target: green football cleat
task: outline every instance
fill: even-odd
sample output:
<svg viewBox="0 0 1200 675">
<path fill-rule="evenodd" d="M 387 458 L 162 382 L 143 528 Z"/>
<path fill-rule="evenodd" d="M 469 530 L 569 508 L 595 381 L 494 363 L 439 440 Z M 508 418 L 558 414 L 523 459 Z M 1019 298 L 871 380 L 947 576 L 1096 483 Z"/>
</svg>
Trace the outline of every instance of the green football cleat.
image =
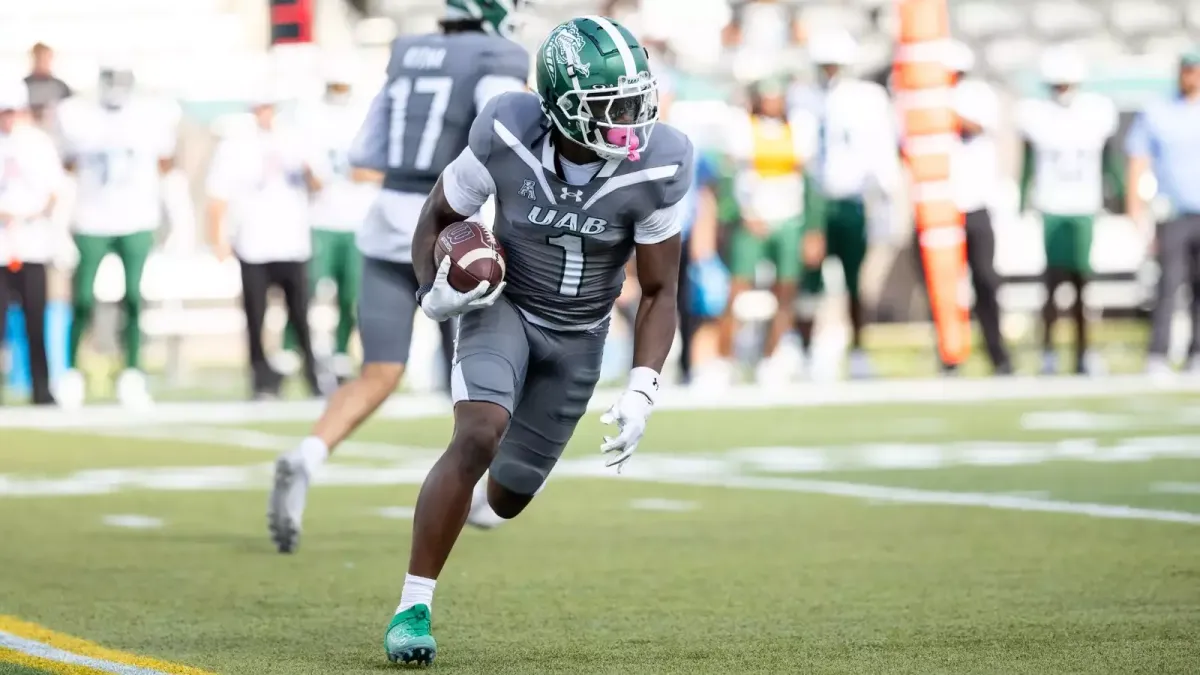
<svg viewBox="0 0 1200 675">
<path fill-rule="evenodd" d="M 431 633 L 431 620 L 429 608 L 423 604 L 418 604 L 394 616 L 385 632 L 384 645 L 389 661 L 395 663 L 428 665 L 432 663 L 436 655 L 436 642 Z"/>
</svg>

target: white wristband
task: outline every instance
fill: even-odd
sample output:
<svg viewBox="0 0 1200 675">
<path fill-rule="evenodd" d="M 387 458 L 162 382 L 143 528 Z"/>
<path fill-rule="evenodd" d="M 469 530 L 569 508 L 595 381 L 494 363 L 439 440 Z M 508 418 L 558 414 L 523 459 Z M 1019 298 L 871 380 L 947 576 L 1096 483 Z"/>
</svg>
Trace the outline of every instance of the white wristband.
<svg viewBox="0 0 1200 675">
<path fill-rule="evenodd" d="M 643 394 L 650 400 L 651 404 L 655 404 L 659 388 L 659 373 L 648 367 L 635 367 L 630 371 L 628 389 L 632 391 L 636 391 Z"/>
</svg>

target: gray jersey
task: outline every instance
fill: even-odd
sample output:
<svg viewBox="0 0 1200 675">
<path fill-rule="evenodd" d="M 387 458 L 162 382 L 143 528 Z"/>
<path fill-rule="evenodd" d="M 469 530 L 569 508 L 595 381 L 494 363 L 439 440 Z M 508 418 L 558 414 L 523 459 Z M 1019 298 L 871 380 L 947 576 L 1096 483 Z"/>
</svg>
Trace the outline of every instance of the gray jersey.
<svg viewBox="0 0 1200 675">
<path fill-rule="evenodd" d="M 428 194 L 442 171 L 466 146 L 471 125 L 477 114 L 475 94 L 479 80 L 491 74 L 527 81 L 530 61 L 524 48 L 504 38 L 477 32 L 404 36 L 395 40 L 387 70 L 388 128 L 384 132 L 388 140 L 384 188 L 397 191 Z"/>
<path fill-rule="evenodd" d="M 685 135 L 664 123 L 657 124 L 640 161 L 607 161 L 593 180 L 584 185 L 572 185 L 558 177 L 546 119 L 535 94 L 508 93 L 493 99 L 477 117 L 470 134 L 470 150 L 487 170 L 495 186 L 496 210 L 495 233 L 507 255 L 506 296 L 530 317 L 552 328 L 579 329 L 604 322 L 621 290 L 626 265 L 636 242 L 651 243 L 669 237 L 680 229 L 675 207 L 687 192 L 692 178 L 693 148 Z"/>
</svg>

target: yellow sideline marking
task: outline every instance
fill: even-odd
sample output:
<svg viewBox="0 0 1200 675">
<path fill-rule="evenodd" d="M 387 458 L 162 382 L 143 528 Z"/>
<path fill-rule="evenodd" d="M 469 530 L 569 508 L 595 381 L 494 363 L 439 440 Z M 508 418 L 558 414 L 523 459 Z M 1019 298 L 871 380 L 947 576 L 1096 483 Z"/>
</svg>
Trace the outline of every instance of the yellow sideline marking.
<svg viewBox="0 0 1200 675">
<path fill-rule="evenodd" d="M 87 640 L 56 632 L 45 627 L 10 616 L 0 615 L 0 630 L 15 636 L 32 640 L 63 651 L 98 660 L 112 662 L 173 675 L 215 675 L 208 671 L 108 648 Z M 36 659 L 40 662 L 51 664 L 36 666 L 43 668 L 51 668 L 52 672 L 90 675 L 103 671 L 88 667 L 62 663 L 43 659 Z M 17 652 L 23 658 L 33 658 L 28 655 Z"/>
<path fill-rule="evenodd" d="M 78 665 L 68 664 L 31 656 L 15 650 L 0 648 L 0 663 L 8 663 L 36 670 L 59 675 L 106 675 L 101 671 Z"/>
</svg>

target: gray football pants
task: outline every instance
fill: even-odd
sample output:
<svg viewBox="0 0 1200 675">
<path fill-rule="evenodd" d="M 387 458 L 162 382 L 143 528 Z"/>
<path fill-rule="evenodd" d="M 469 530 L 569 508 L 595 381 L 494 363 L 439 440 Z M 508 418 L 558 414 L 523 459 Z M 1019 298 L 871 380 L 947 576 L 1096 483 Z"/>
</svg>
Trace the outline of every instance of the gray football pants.
<svg viewBox="0 0 1200 675">
<path fill-rule="evenodd" d="M 489 471 L 498 484 L 523 496 L 537 492 L 563 452 L 587 406 L 599 378 L 607 325 L 588 331 L 557 331 L 531 324 L 509 300 L 503 296 L 490 307 L 461 316 L 450 388 L 454 401 L 489 402 L 504 408 L 512 416 Z"/>
</svg>

